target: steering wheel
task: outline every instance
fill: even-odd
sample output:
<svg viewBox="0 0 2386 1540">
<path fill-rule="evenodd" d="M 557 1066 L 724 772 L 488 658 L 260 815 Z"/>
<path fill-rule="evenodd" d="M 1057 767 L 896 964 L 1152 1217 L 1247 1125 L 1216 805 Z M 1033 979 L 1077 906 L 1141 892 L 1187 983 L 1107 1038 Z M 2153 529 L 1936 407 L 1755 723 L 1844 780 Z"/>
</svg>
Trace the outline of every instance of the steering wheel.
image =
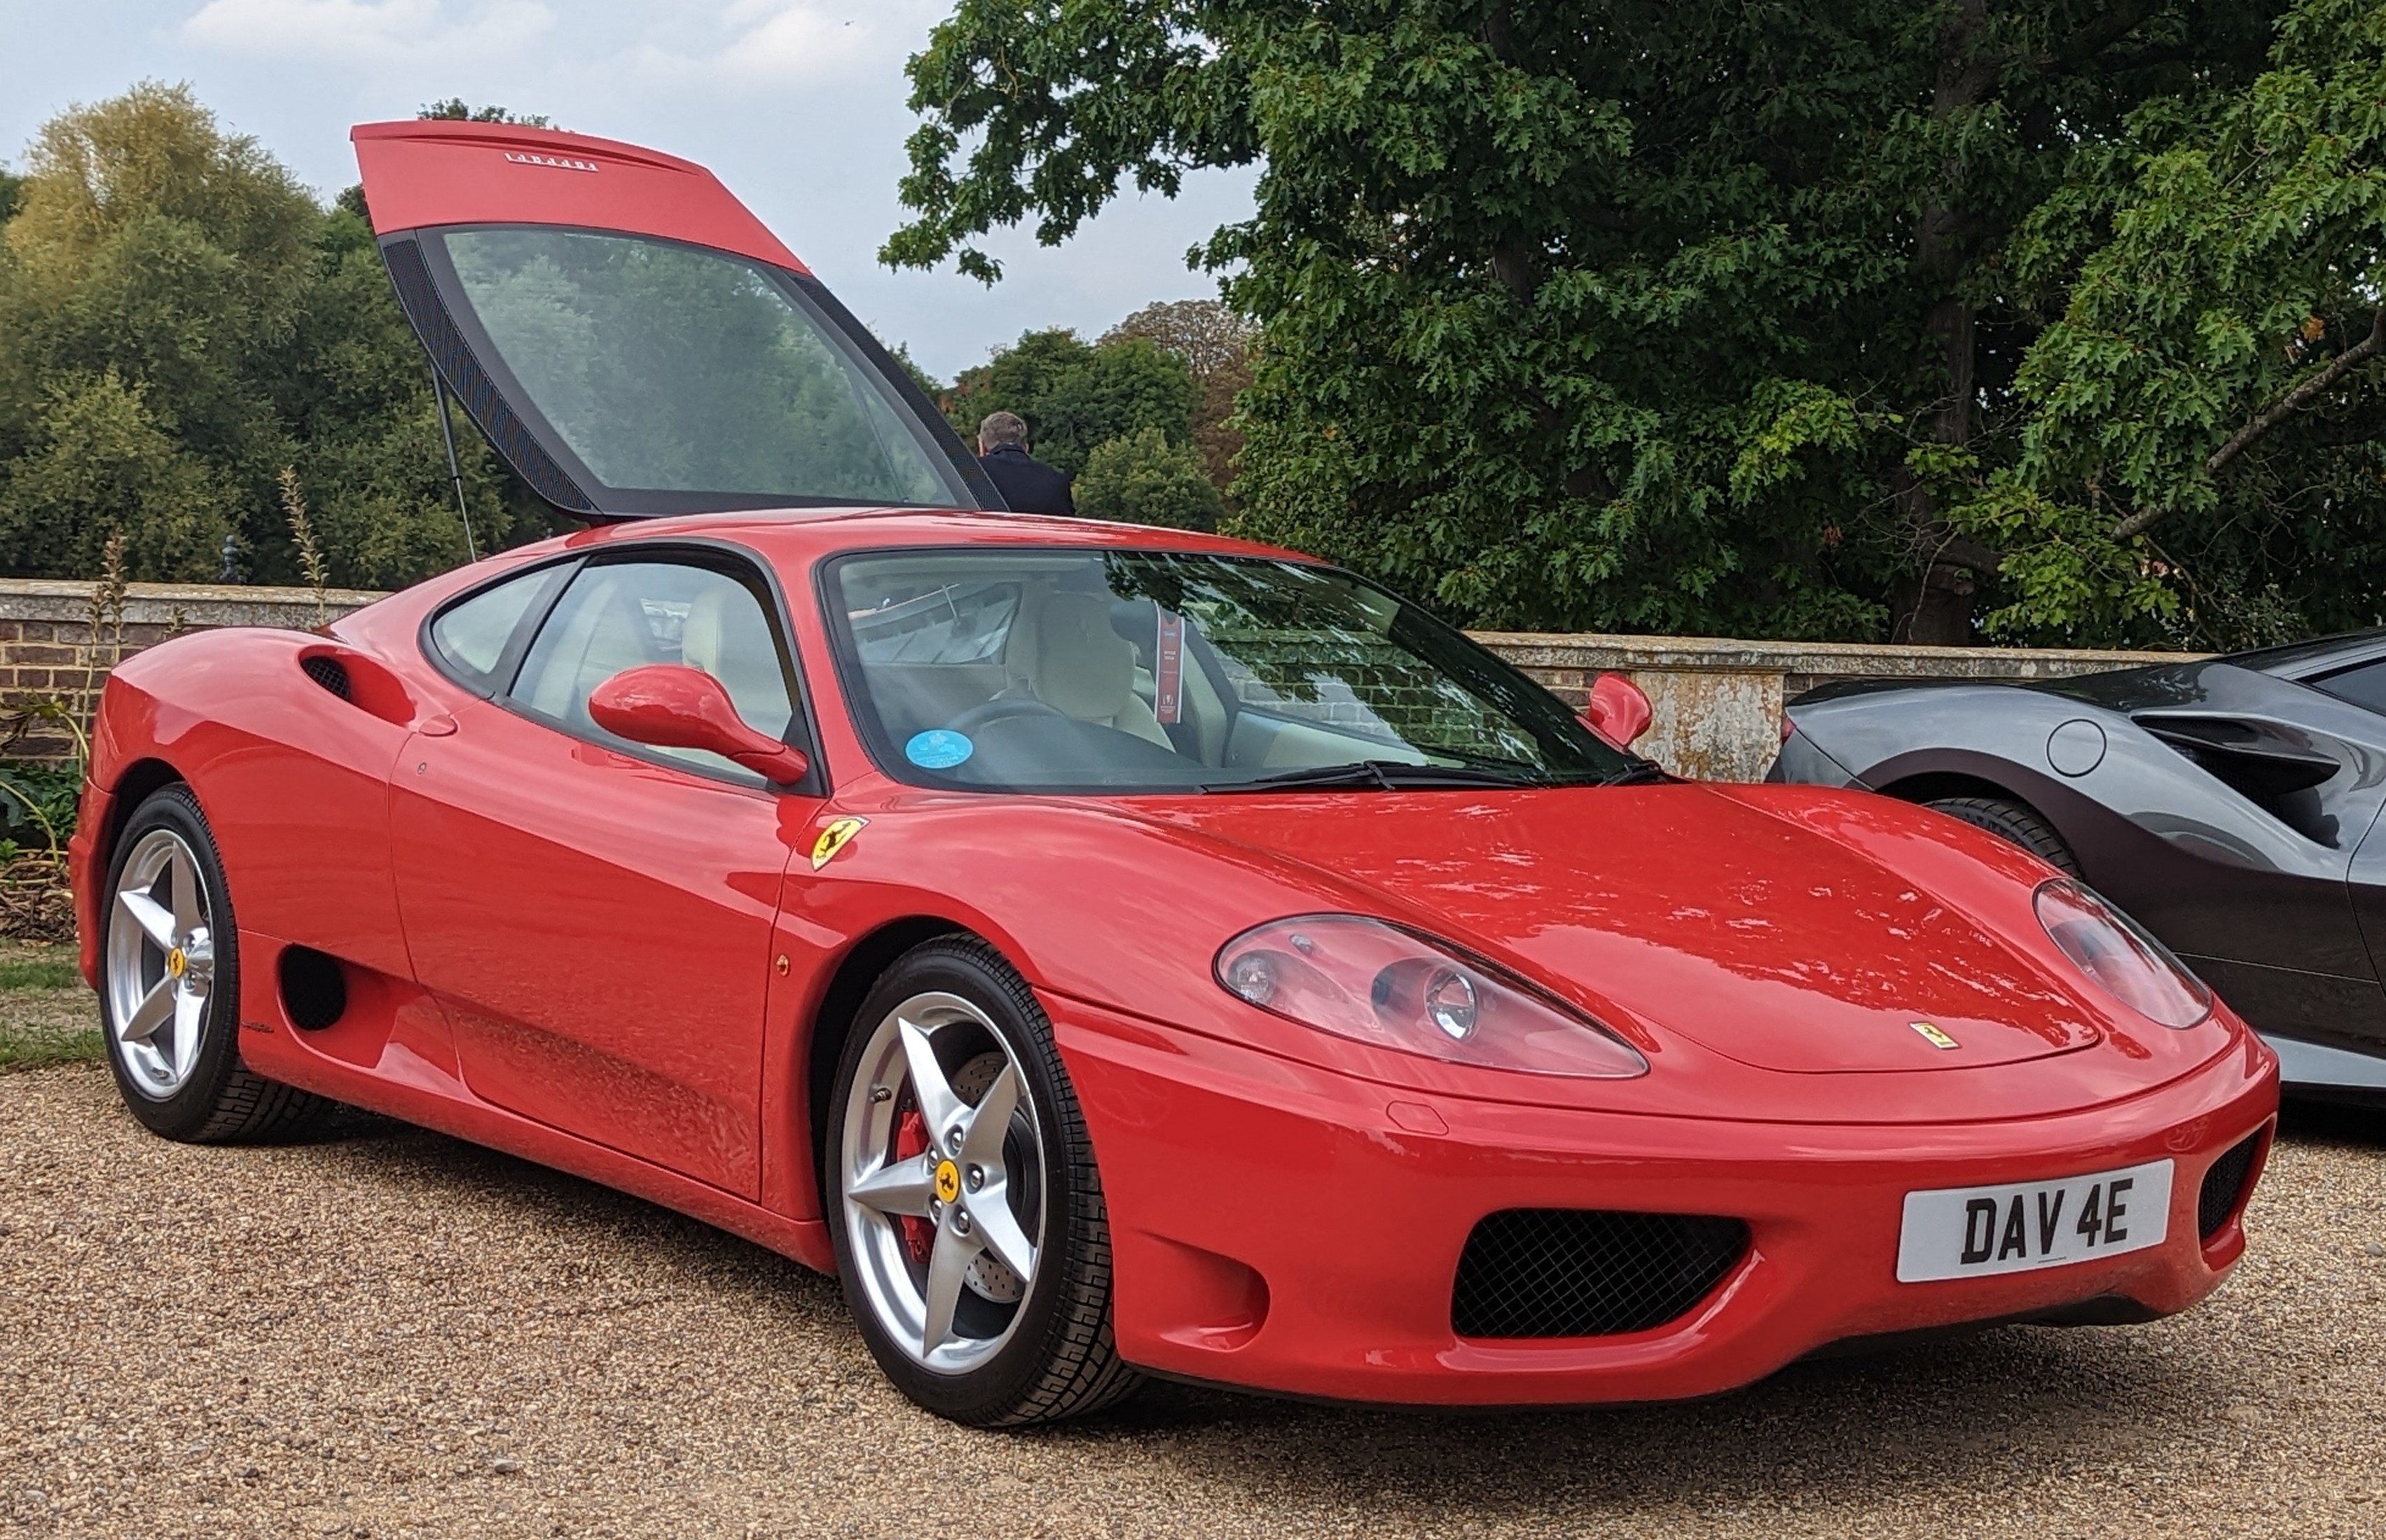
<svg viewBox="0 0 2386 1540">
<path fill-rule="evenodd" d="M 968 709 L 947 724 L 947 731 L 966 733 L 998 720 L 1027 716 L 1067 717 L 1065 713 L 1041 700 L 1029 696 L 1011 696 L 991 699 Z"/>
</svg>

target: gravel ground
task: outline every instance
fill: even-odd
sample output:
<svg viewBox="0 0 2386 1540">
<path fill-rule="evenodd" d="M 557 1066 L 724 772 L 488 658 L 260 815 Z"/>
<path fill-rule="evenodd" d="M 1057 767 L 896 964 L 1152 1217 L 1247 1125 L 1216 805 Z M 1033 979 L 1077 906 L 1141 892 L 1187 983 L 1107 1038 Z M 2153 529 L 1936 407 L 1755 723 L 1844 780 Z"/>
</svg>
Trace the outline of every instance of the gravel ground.
<svg viewBox="0 0 2386 1540">
<path fill-rule="evenodd" d="M 2254 1251 L 2229 1287 L 2195 1313 L 2145 1329 L 2007 1331 L 1888 1358 L 1799 1366 L 1752 1390 L 1689 1407 L 1441 1417 L 1314 1407 L 1163 1385 L 1098 1421 L 1025 1435 L 968 1433 L 916 1413 L 880 1380 L 828 1280 L 651 1206 L 438 1136 L 370 1120 L 308 1146 L 200 1150 L 149 1138 L 118 1109 L 104 1069 L 87 1064 L 0 1075 L 0 1522 L 31 1534 L 188 1535 L 2386 1535 L 2386 1114 L 2298 1114 L 2253 1209 Z"/>
</svg>

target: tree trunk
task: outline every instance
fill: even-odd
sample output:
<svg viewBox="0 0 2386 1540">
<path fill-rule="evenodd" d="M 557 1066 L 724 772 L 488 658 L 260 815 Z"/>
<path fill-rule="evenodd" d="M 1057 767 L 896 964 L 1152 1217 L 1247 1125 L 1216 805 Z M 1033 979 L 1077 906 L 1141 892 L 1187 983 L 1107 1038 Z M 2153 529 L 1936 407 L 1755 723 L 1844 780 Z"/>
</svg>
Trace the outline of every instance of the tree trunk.
<svg viewBox="0 0 2386 1540">
<path fill-rule="evenodd" d="M 1957 294 L 1967 245 L 1952 201 L 1965 169 L 1952 157 L 1942 167 L 1943 197 L 1926 202 L 1916 226 L 1915 264 L 1942 295 L 1928 312 L 1915 369 L 1915 385 L 1939 403 L 1930 417 L 1931 437 L 1941 444 L 1967 445 L 1972 435 L 1976 344 L 1974 313 Z M 1973 640 L 1971 610 L 1976 583 L 1969 565 L 1949 557 L 1950 536 L 1928 490 L 1902 466 L 1893 476 L 1894 494 L 1903 524 L 1910 571 L 1892 595 L 1892 640 L 1928 645 L 1961 645 Z M 1941 31 L 1932 115 L 1939 123 L 1984 101 L 1997 83 L 1999 66 L 1980 52 L 1987 26 L 1986 0 L 1959 0 Z"/>
</svg>

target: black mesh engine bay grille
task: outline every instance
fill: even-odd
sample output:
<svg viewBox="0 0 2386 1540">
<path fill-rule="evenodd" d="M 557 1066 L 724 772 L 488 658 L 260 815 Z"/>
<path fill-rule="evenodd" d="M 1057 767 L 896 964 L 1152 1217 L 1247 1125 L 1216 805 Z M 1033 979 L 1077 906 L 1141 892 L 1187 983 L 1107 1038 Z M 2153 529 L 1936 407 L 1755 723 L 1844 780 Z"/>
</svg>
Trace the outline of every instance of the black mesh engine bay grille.
<svg viewBox="0 0 2386 1540">
<path fill-rule="evenodd" d="M 1452 1325 L 1458 1335 L 1483 1338 L 1536 1338 L 1611 1335 L 1654 1329 L 1686 1315 L 1734 1269 L 1749 1246 L 1750 1228 L 1737 1219 L 1600 1210 L 1513 1209 L 1494 1213 L 1476 1223 L 1460 1260 L 1452 1299 Z"/>
<path fill-rule="evenodd" d="M 2258 1130 L 2221 1155 L 2207 1171 L 2200 1190 L 2198 1210 L 2200 1238 L 2209 1241 L 2223 1226 L 2242 1200 L 2264 1132 Z"/>
<path fill-rule="evenodd" d="M 301 659 L 301 669 L 311 680 L 322 688 L 345 700 L 353 700 L 350 680 L 345 666 L 335 658 L 317 654 Z"/>
</svg>

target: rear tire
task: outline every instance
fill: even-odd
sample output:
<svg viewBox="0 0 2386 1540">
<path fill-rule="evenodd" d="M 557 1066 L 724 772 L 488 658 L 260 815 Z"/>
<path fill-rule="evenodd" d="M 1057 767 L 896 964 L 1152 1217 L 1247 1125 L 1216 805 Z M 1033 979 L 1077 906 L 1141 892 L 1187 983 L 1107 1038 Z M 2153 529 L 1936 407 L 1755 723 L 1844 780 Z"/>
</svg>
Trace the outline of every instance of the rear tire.
<svg viewBox="0 0 2386 1540">
<path fill-rule="evenodd" d="M 993 948 L 976 939 L 947 935 L 910 950 L 873 986 L 846 1040 L 832 1096 L 824 1160 L 827 1208 L 839 1277 L 862 1336 L 888 1379 L 921 1408 L 965 1425 L 1016 1427 L 1078 1417 L 1114 1404 L 1136 1389 L 1141 1378 L 1118 1357 L 1112 1333 L 1111 1251 L 1103 1194 L 1079 1108 L 1036 995 Z"/>
<path fill-rule="evenodd" d="M 239 1055 L 237 933 L 222 866 L 205 818 L 189 788 L 177 783 L 159 789 L 136 807 L 116 845 L 100 915 L 100 1009 L 111 1069 L 127 1109 L 152 1133 L 181 1142 L 224 1143 L 291 1137 L 311 1131 L 337 1104 L 256 1074 Z"/>
<path fill-rule="evenodd" d="M 2016 800 L 1988 796 L 1938 798 L 1923 805 L 1994 834 L 2041 858 L 2074 879 L 2085 876 L 2077 858 L 2060 835 L 2030 807 Z"/>
</svg>

